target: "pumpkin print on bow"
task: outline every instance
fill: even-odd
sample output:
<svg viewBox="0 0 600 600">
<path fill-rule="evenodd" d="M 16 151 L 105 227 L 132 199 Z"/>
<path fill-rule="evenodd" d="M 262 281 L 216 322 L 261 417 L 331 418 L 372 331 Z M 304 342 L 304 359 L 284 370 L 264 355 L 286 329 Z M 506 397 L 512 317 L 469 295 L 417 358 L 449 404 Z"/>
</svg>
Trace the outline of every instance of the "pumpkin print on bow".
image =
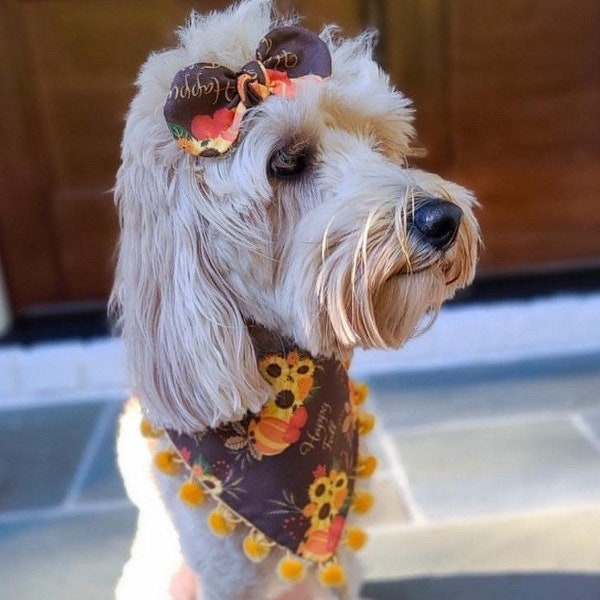
<svg viewBox="0 0 600 600">
<path fill-rule="evenodd" d="M 301 27 L 291 26 L 277 28 L 268 33 L 261 41 L 256 52 L 256 59 L 248 63 L 237 73 L 219 64 L 199 62 L 179 71 L 173 79 L 164 109 L 164 114 L 168 127 L 180 147 L 193 156 L 213 157 L 225 154 L 237 139 L 243 117 L 247 109 L 258 104 L 272 94 L 287 97 L 295 96 L 297 80 L 328 77 L 331 73 L 331 56 L 325 43 L 315 34 Z"/>
</svg>

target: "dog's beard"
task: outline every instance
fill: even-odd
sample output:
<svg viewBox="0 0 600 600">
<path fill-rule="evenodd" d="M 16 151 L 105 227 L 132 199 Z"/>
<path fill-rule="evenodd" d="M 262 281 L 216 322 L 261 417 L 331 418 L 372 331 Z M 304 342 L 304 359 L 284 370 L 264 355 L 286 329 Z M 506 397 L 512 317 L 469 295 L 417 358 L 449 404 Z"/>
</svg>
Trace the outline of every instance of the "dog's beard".
<svg viewBox="0 0 600 600">
<path fill-rule="evenodd" d="M 385 347 L 398 347 L 411 338 L 425 331 L 433 322 L 442 303 L 446 300 L 448 291 L 445 286 L 440 284 L 440 278 L 439 267 L 435 266 L 417 273 L 396 275 L 387 281 L 381 288 L 375 299 L 374 309 L 379 336 L 385 343 Z"/>
<path fill-rule="evenodd" d="M 332 248 L 329 252 L 323 251 L 314 287 L 308 286 L 307 291 L 314 294 L 317 289 L 320 331 L 312 330 L 322 341 L 328 340 L 327 351 L 358 346 L 368 348 L 390 348 L 402 346 L 408 339 L 425 331 L 433 322 L 443 302 L 453 296 L 456 290 L 469 282 L 473 274 L 475 257 L 468 250 L 474 243 L 468 230 L 459 232 L 455 245 L 446 252 L 436 250 L 412 234 L 397 208 L 396 211 L 378 211 L 361 232 L 352 235 L 345 231 L 329 232 L 322 248 Z"/>
<path fill-rule="evenodd" d="M 437 264 L 417 273 L 399 273 L 391 276 L 366 294 L 360 284 L 351 284 L 348 277 L 348 284 L 340 290 L 330 288 L 324 295 L 323 301 L 326 308 L 327 322 L 322 324 L 341 346 L 359 346 L 369 348 L 382 348 L 399 347 L 409 339 L 423 332 L 431 325 L 442 303 L 455 292 L 455 284 L 445 285 L 442 264 Z"/>
<path fill-rule="evenodd" d="M 376 331 L 366 331 L 369 346 L 380 347 L 399 347 L 411 338 L 421 334 L 432 325 L 443 303 L 454 296 L 456 291 L 471 282 L 477 257 L 468 250 L 474 245 L 467 230 L 461 230 L 456 243 L 446 254 L 410 242 L 407 256 L 411 259 L 397 265 L 395 273 L 376 288 L 372 302 Z"/>
</svg>

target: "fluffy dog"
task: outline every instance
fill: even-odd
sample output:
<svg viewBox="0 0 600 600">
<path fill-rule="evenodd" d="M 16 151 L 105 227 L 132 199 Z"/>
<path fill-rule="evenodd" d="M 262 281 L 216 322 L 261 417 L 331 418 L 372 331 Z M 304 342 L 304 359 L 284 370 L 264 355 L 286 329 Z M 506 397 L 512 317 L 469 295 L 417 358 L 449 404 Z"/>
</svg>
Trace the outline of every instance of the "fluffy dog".
<svg viewBox="0 0 600 600">
<path fill-rule="evenodd" d="M 346 549 L 331 550 L 333 524 L 349 519 L 356 473 L 356 451 L 344 451 L 349 467 L 318 465 L 306 503 L 300 503 L 298 518 L 308 523 L 297 552 L 288 553 L 287 583 L 276 575 L 282 559 L 280 546 L 263 536 L 241 509 L 216 513 L 214 485 L 224 485 L 204 463 L 189 458 L 187 466 L 207 485 L 187 487 L 183 503 L 181 472 L 190 444 L 200 444 L 209 431 L 225 439 L 227 449 L 245 453 L 243 459 L 264 466 L 273 454 L 285 455 L 304 429 L 323 425 L 323 404 L 310 390 L 326 386 L 315 382 L 330 367 L 337 378 L 355 348 L 397 348 L 429 325 L 442 303 L 473 278 L 480 234 L 472 210 L 474 199 L 467 189 L 408 166 L 414 132 L 410 102 L 391 86 L 388 76 L 372 60 L 373 33 L 342 40 L 332 26 L 317 35 L 300 29 L 294 20 L 273 18 L 270 0 L 248 0 L 224 13 L 194 14 L 179 32 L 180 46 L 150 56 L 137 79 L 138 93 L 132 102 L 122 144 L 122 163 L 115 187 L 122 228 L 112 305 L 118 314 L 137 399 L 123 415 L 118 456 L 129 494 L 139 508 L 139 526 L 131 556 L 117 590 L 118 598 L 166 598 L 172 596 L 226 600 L 279 598 L 284 593 L 300 598 L 358 597 L 359 576 Z M 301 584 L 292 555 L 317 559 Z M 286 348 L 278 360 L 267 354 L 260 338 L 265 336 Z M 352 428 L 339 427 L 350 446 L 356 443 Z M 330 485 L 329 503 L 319 504 L 319 496 Z M 275 381 L 288 368 L 288 387 Z M 142 411 L 147 421 L 144 439 L 139 432 Z M 202 103 L 202 115 L 196 115 L 190 101 Z M 154 467 L 159 456 L 169 477 Z M 277 433 L 265 433 L 267 424 L 281 426 Z M 318 533 L 330 532 L 319 547 Z M 175 438 L 187 440 L 172 451 Z M 323 578 L 323 565 L 335 567 Z M 341 380 L 340 386 L 348 397 L 348 384 Z"/>
</svg>

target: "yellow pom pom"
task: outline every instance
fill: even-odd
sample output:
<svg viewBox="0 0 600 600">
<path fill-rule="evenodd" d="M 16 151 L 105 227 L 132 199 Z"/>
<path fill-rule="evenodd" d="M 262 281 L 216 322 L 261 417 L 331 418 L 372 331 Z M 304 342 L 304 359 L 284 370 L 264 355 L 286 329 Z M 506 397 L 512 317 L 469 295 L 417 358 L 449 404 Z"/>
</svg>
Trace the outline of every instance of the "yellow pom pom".
<svg viewBox="0 0 600 600">
<path fill-rule="evenodd" d="M 196 481 L 187 481 L 180 486 L 179 493 L 179 497 L 186 505 L 193 507 L 198 507 L 204 504 L 206 498 L 202 488 Z"/>
<path fill-rule="evenodd" d="M 230 512 L 222 506 L 219 506 L 210 512 L 207 519 L 208 525 L 213 534 L 220 536 L 227 536 L 232 534 L 236 526 L 236 522 Z"/>
<path fill-rule="evenodd" d="M 157 439 L 163 436 L 164 432 L 163 430 L 153 428 L 153 427 L 147 419 L 142 419 L 140 426 L 140 431 L 142 436 L 146 438 L 150 438 Z"/>
<path fill-rule="evenodd" d="M 358 528 L 349 528 L 346 530 L 345 541 L 347 547 L 354 551 L 361 549 L 367 541 L 367 535 L 362 529 Z"/>
<path fill-rule="evenodd" d="M 351 381 L 350 386 L 351 396 L 351 400 L 352 404 L 356 407 L 362 405 L 366 401 L 369 392 L 367 384 Z"/>
<path fill-rule="evenodd" d="M 278 564 L 277 571 L 280 578 L 284 581 L 290 583 L 298 583 L 303 580 L 306 574 L 306 568 L 303 562 L 289 555 L 287 555 L 281 559 Z"/>
<path fill-rule="evenodd" d="M 357 477 L 362 478 L 366 478 L 371 477 L 375 470 L 377 466 L 377 459 L 373 456 L 369 456 L 363 457 L 359 456 L 356 472 Z"/>
<path fill-rule="evenodd" d="M 364 412 L 359 412 L 357 416 L 357 421 L 358 431 L 360 435 L 365 435 L 371 432 L 375 425 L 375 418 L 373 414 Z"/>
<path fill-rule="evenodd" d="M 338 563 L 331 563 L 320 570 L 318 578 L 321 584 L 326 587 L 340 587 L 345 583 L 346 579 L 344 570 Z"/>
<path fill-rule="evenodd" d="M 177 475 L 180 471 L 181 466 L 176 452 L 165 450 L 157 453 L 154 458 L 154 463 L 159 470 L 168 475 L 171 476 Z"/>
<path fill-rule="evenodd" d="M 370 492 L 359 490 L 355 492 L 352 508 L 355 513 L 359 515 L 362 515 L 368 512 L 372 507 L 374 503 L 374 497 Z"/>
<path fill-rule="evenodd" d="M 260 532 L 252 529 L 243 542 L 243 549 L 248 559 L 255 563 L 262 562 L 269 554 L 271 549 L 271 545 L 265 536 Z"/>
</svg>

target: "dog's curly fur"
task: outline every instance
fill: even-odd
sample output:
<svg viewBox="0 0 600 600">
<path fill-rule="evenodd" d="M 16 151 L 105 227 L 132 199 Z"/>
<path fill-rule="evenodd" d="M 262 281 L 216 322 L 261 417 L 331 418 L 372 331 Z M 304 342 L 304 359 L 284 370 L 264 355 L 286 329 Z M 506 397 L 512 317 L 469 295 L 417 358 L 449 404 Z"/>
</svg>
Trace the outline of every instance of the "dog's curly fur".
<svg viewBox="0 0 600 600">
<path fill-rule="evenodd" d="M 293 100 L 272 96 L 247 114 L 238 146 L 220 158 L 195 158 L 183 152 L 173 140 L 161 113 L 174 73 L 195 62 L 216 62 L 235 71 L 252 59 L 259 40 L 274 27 L 295 21 L 273 18 L 270 0 L 249 0 L 225 12 L 193 16 L 179 32 L 180 46 L 150 56 L 140 73 L 125 130 L 116 193 L 122 228 L 112 305 L 118 315 L 136 393 L 147 416 L 157 426 L 192 432 L 241 418 L 246 411 L 259 411 L 271 390 L 260 374 L 247 326 L 250 320 L 288 337 L 314 355 L 335 355 L 348 360 L 354 348 L 397 348 L 425 328 L 444 301 L 473 279 L 480 233 L 471 209 L 475 201 L 468 191 L 437 176 L 408 166 L 414 132 L 410 101 L 394 88 L 372 58 L 373 33 L 367 32 L 354 39 L 341 39 L 333 26 L 320 33 L 332 56 L 332 76 L 320 82 L 305 81 Z M 159 568 L 144 568 L 142 554 L 152 554 L 145 537 L 151 509 L 156 516 L 162 509 L 156 500 L 155 479 L 179 533 L 179 541 L 164 521 L 174 549 L 170 560 L 175 561 L 179 543 L 189 567 L 204 581 L 204 598 L 269 598 L 272 565 L 253 566 L 239 553 L 239 540 L 217 540 L 208 533 L 201 517 L 190 518 L 179 505 L 173 483 L 151 473 L 148 447 L 131 427 L 137 416 L 124 416 L 119 452 L 129 491 L 141 509 L 137 549 L 119 587 L 121 598 L 159 598 Z M 448 200 L 463 211 L 455 243 L 441 251 L 415 233 L 411 220 L 416 208 L 432 198 Z M 307 168 L 293 178 L 278 178 L 268 170 L 276 152 L 301 159 Z M 163 560 L 164 573 L 175 565 Z M 156 556 L 160 556 L 160 541 L 156 541 Z"/>
</svg>

